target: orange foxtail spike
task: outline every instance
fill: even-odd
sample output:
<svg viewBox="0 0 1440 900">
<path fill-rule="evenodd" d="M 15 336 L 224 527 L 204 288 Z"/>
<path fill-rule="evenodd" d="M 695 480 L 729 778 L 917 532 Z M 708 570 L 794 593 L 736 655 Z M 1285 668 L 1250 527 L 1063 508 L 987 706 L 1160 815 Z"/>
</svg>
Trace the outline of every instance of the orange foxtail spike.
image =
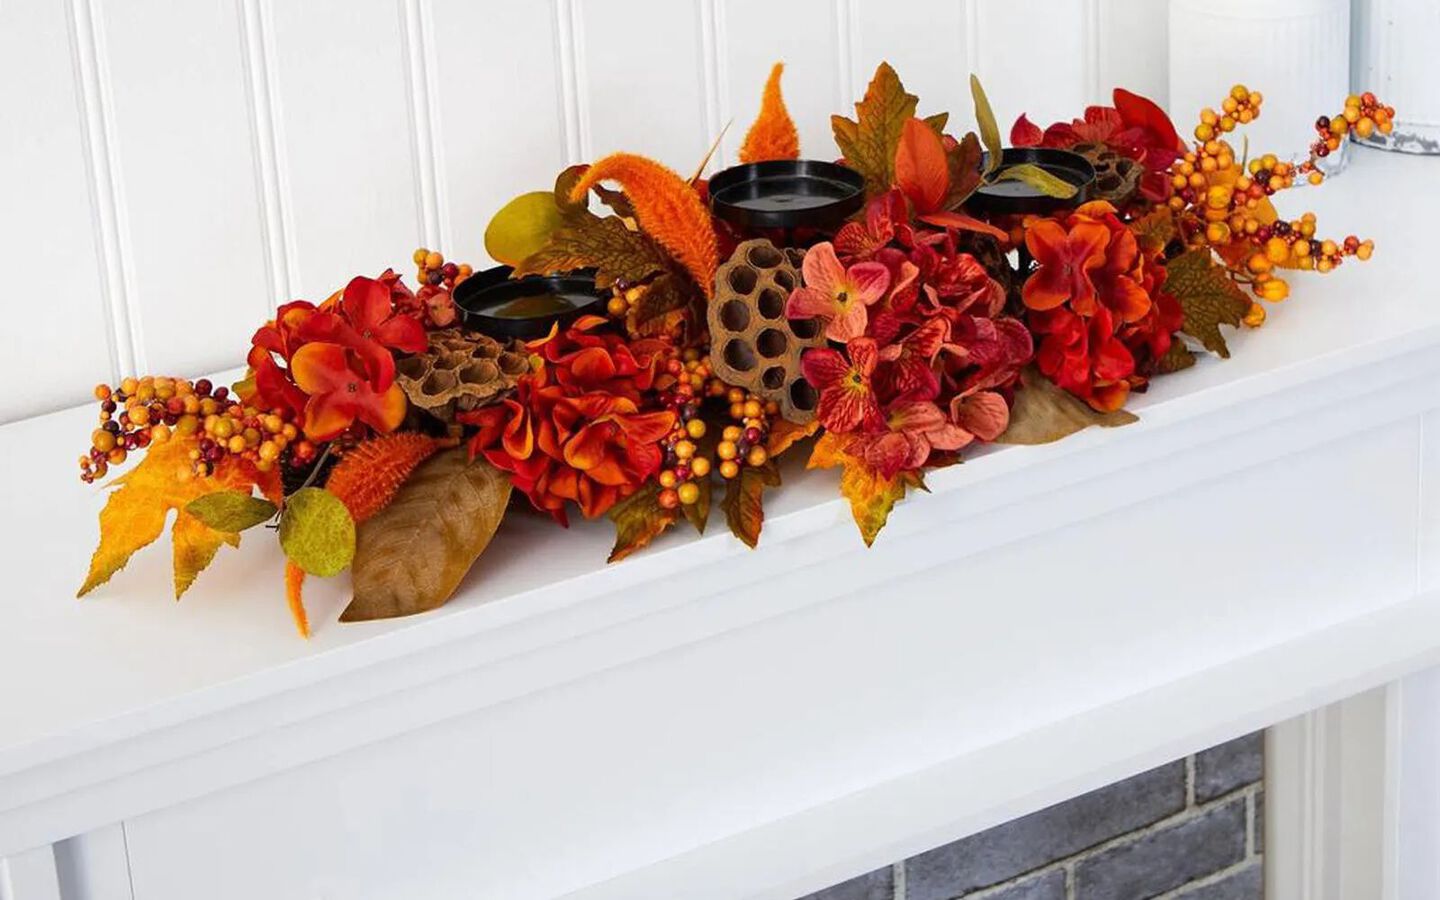
<svg viewBox="0 0 1440 900">
<path fill-rule="evenodd" d="M 287 602 L 298 633 L 307 640 L 310 636 L 308 617 L 302 599 L 302 588 L 306 572 L 294 563 L 287 560 L 285 572 L 285 581 Z"/>
<path fill-rule="evenodd" d="M 739 152 L 739 159 L 743 164 L 772 160 L 796 159 L 799 155 L 799 137 L 795 126 L 784 103 L 780 85 L 781 76 L 784 68 L 783 63 L 777 62 L 773 67 L 763 90 L 760 111 L 748 132 Z"/>
</svg>

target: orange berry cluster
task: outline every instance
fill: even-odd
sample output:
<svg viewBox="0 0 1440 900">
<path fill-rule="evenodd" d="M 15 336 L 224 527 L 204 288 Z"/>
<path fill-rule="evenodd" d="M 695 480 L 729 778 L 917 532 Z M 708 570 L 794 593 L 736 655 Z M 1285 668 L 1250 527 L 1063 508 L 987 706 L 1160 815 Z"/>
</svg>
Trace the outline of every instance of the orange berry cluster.
<svg viewBox="0 0 1440 900">
<path fill-rule="evenodd" d="M 414 251 L 412 258 L 417 267 L 416 277 L 419 285 L 445 286 L 448 290 L 461 283 L 473 274 L 473 268 L 468 264 L 458 264 L 446 261 L 441 253 L 421 247 Z"/>
<path fill-rule="evenodd" d="M 1322 158 L 1339 149 L 1342 138 L 1348 133 L 1363 139 L 1371 137 L 1377 130 L 1383 134 L 1390 134 L 1393 130 L 1394 108 L 1380 103 L 1373 93 L 1367 91 L 1359 95 L 1350 95 L 1346 99 L 1341 113 L 1333 117 L 1321 116 L 1316 121 L 1317 140 L 1310 145 L 1311 158 Z"/>
<path fill-rule="evenodd" d="M 128 376 L 116 387 L 97 385 L 93 394 L 100 403 L 100 426 L 91 434 L 91 449 L 80 459 L 81 479 L 88 483 L 107 475 L 109 467 L 125 463 L 130 452 L 168 441 L 174 436 L 200 436 L 196 449 L 190 452 L 191 464 L 175 474 L 180 481 L 211 474 L 216 463 L 228 453 L 242 453 L 264 471 L 271 469 L 285 447 L 298 439 L 298 430 L 286 414 L 262 411 L 242 403 L 224 386 L 216 387 L 203 378 L 193 382 L 185 379 L 149 375 L 138 378 Z M 291 454 L 304 455 L 308 440 L 295 442 Z M 315 455 L 311 444 L 308 455 Z"/>
<path fill-rule="evenodd" d="M 1188 216 L 1194 224 L 1186 230 L 1198 241 L 1218 249 L 1249 245 L 1250 251 L 1244 255 L 1246 274 L 1242 277 L 1262 300 L 1277 302 L 1288 297 L 1288 284 L 1273 273 L 1277 267 L 1328 272 L 1350 255 L 1367 260 L 1373 251 L 1373 242 L 1349 236 L 1342 242 L 1316 239 L 1315 215 L 1308 212 L 1295 221 L 1271 220 L 1274 208 L 1261 201 L 1294 185 L 1298 176 L 1306 175 L 1316 185 L 1324 178 L 1315 166 L 1315 157 L 1295 165 L 1268 154 L 1251 160 L 1242 167 L 1237 164 L 1234 148 L 1219 136 L 1258 117 L 1263 96 L 1237 84 L 1222 102 L 1222 114 L 1206 108 L 1195 131 L 1197 142 L 1170 170 L 1175 193 L 1169 201 L 1172 208 Z M 1258 325 L 1264 321 L 1264 310 L 1256 303 L 1247 317 L 1247 324 Z"/>
</svg>

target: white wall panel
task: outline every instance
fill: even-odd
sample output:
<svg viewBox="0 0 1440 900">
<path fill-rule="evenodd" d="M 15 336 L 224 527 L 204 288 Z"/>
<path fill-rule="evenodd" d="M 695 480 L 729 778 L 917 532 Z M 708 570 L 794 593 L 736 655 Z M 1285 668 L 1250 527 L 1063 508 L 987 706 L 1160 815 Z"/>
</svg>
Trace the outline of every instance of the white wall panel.
<svg viewBox="0 0 1440 900">
<path fill-rule="evenodd" d="M 405 4 L 391 0 L 307 0 L 303 3 L 260 0 L 264 7 L 262 38 L 273 48 L 274 119 L 281 188 L 290 269 L 297 276 L 290 293 L 318 302 L 357 273 L 377 274 L 389 265 L 404 271 L 412 250 L 425 240 L 419 157 L 423 151 L 412 104 L 423 104 L 426 93 L 425 79 L 414 84 L 409 63 L 411 49 L 422 49 L 422 67 L 429 64 L 420 37 L 407 26 Z"/>
<path fill-rule="evenodd" d="M 850 66 L 842 64 L 840 3 L 829 0 L 789 0 L 783 4 L 767 0 L 717 0 L 722 21 L 720 54 L 725 102 L 721 118 L 734 122 L 726 136 L 727 161 L 732 161 L 758 110 L 762 89 L 774 62 L 783 61 L 787 65 L 782 83 L 786 104 L 798 129 L 802 156 L 829 160 L 841 155 L 833 140 L 829 116 L 834 113 L 853 115 L 848 83 Z M 754 22 L 764 22 L 764 27 L 754 27 Z"/>
<path fill-rule="evenodd" d="M 111 124 L 110 158 L 119 212 L 117 226 L 137 347 L 136 368 L 160 373 L 204 372 L 242 362 L 249 336 L 271 309 L 251 118 L 247 102 L 239 6 L 223 2 L 170 3 L 159 0 L 128 0 L 122 3 L 93 3 L 94 25 L 102 89 Z"/>
<path fill-rule="evenodd" d="M 1060 4 L 1049 0 L 971 0 L 973 29 L 971 43 L 975 73 L 981 78 L 1004 137 L 1008 138 L 1011 125 L 1022 112 L 1041 127 L 1058 120 L 1081 116 L 1085 105 L 1095 99 L 1097 71 L 1094 51 L 1097 27 L 1096 0 L 1069 0 Z"/>
<path fill-rule="evenodd" d="M 716 138 L 708 132 L 702 4 L 672 0 L 573 0 L 575 62 L 578 96 L 580 137 L 579 150 L 590 161 L 622 149 L 650 156 L 688 176 Z"/>
<path fill-rule="evenodd" d="M 437 115 L 432 122 L 440 175 L 441 249 L 449 257 L 480 264 L 484 257 L 483 230 L 499 207 L 519 193 L 548 188 L 564 165 L 580 161 L 578 150 L 572 160 L 566 144 L 574 123 L 566 114 L 562 75 L 570 61 L 561 57 L 559 1 L 518 3 L 429 0 L 434 30 L 432 103 Z M 485 44 L 485 52 L 476 53 L 477 40 Z"/>
<path fill-rule="evenodd" d="M 920 115 L 946 111 L 952 115 L 947 130 L 958 135 L 974 128 L 968 79 L 971 69 L 969 58 L 969 17 L 966 3 L 949 0 L 916 0 L 904 3 L 862 2 L 852 5 L 852 84 L 856 100 L 861 97 L 878 63 L 886 60 L 895 68 L 909 92 L 920 96 Z"/>
<path fill-rule="evenodd" d="M 33 298 L 28 300 L 12 294 L 0 368 L 8 383 L 25 389 L 0 392 L 0 423 L 82 401 L 89 385 L 118 375 L 117 335 L 110 320 L 89 187 L 91 183 L 81 88 L 77 84 L 65 3 L 0 3 L 0 196 L 0 267 Z"/>
<path fill-rule="evenodd" d="M 516 193 L 547 187 L 562 166 L 622 149 L 653 156 L 688 175 L 726 123 L 733 123 L 711 170 L 731 161 L 756 111 L 770 63 L 786 61 L 785 95 L 808 156 L 835 158 L 829 116 L 849 112 L 881 59 L 893 64 L 926 113 L 950 111 L 955 133 L 973 127 L 967 77 L 973 69 L 983 78 L 1004 130 L 1022 110 L 1039 124 L 1077 115 L 1119 83 L 1164 100 L 1167 15 L 1163 0 L 639 0 L 306 0 L 196 0 L 54 0 L 0 5 L 0 168 L 9 179 L 0 218 L 0 263 L 31 278 L 63 273 L 62 315 L 28 323 L 37 338 L 15 344 L 0 360 L 0 375 L 35 386 L 0 398 L 0 422 L 79 402 L 94 382 L 136 370 L 195 374 L 238 363 L 248 336 L 278 302 L 302 295 L 316 300 L 356 273 L 404 265 L 415 244 L 437 246 L 450 257 L 484 264 L 483 228 L 494 211 Z"/>
</svg>

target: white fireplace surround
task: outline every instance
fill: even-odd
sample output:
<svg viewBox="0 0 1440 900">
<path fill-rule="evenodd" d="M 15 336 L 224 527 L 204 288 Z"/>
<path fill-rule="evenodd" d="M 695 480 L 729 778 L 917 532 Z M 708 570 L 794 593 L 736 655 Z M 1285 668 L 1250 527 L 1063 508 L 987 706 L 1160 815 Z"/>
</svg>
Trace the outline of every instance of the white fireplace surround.
<svg viewBox="0 0 1440 900">
<path fill-rule="evenodd" d="M 6 518 L 0 552 L 12 585 L 0 607 L 0 831 L 9 900 L 447 897 L 629 899 L 788 899 L 1265 725 L 1305 713 L 1440 662 L 1440 303 L 1416 276 L 1434 232 L 1422 227 L 1440 194 L 1434 161 L 1363 150 L 1341 179 L 1304 197 L 1326 223 L 1375 237 L 1376 259 L 1299 282 L 1263 329 L 1233 336 L 1234 355 L 1160 380 L 1133 405 L 1142 421 L 1037 448 L 996 448 L 930 477 L 932 492 L 904 501 L 874 548 L 864 551 L 828 473 L 793 471 L 770 503 L 762 547 L 752 552 L 715 527 L 701 539 L 675 532 L 638 557 L 607 568 L 608 524 L 583 523 L 565 533 L 527 516 L 512 517 L 450 606 L 416 619 L 342 626 L 343 578 L 309 591 L 318 635 L 304 643 L 287 626 L 276 546 L 259 535 L 221 558 L 179 606 L 168 599 L 168 553 L 149 550 L 85 603 L 70 599 L 89 554 L 100 494 L 77 484 L 63 445 L 86 432 L 91 413 L 80 408 L 0 428 Z M 1282 898 L 1400 897 L 1406 852 L 1422 878 L 1433 815 L 1434 760 L 1399 757 L 1401 728 L 1432 728 L 1434 706 L 1418 681 L 1288 724 L 1273 735 L 1267 855 Z M 1375 893 L 1336 892 L 1364 874 Z"/>
</svg>

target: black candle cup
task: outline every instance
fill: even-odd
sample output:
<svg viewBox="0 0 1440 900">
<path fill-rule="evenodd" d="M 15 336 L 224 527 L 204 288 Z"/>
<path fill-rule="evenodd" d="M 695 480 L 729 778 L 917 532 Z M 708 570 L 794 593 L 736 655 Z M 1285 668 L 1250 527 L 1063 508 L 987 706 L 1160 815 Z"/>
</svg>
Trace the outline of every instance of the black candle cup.
<svg viewBox="0 0 1440 900">
<path fill-rule="evenodd" d="M 823 228 L 837 225 L 861 207 L 864 201 L 864 178 L 857 172 L 839 164 L 813 160 L 776 160 L 735 166 L 721 171 L 709 180 L 709 194 L 713 213 L 723 221 L 745 230 L 766 229 Z"/>
<path fill-rule="evenodd" d="M 475 273 L 455 288 L 453 294 L 459 318 L 465 326 L 493 337 L 529 339 L 546 336 L 557 323 L 562 328 L 585 313 L 603 314 L 607 293 L 597 289 L 593 270 L 581 270 L 562 274 L 526 276 L 516 279 L 510 277 L 513 270 L 510 266 L 498 266 Z M 530 297 L 543 307 L 527 315 L 523 304 Z"/>
<path fill-rule="evenodd" d="M 1012 179 L 983 183 L 966 202 L 966 207 L 974 213 L 988 215 L 1034 214 L 1042 215 L 1077 206 L 1087 200 L 1096 177 L 1094 166 L 1081 154 L 1055 148 L 1024 147 L 1003 149 L 1001 156 L 1000 170 L 1024 164 L 1032 165 L 1074 186 L 1077 192 L 1068 199 L 1050 196 L 1023 181 Z M 989 153 L 982 157 L 982 171 L 989 163 Z"/>
</svg>

